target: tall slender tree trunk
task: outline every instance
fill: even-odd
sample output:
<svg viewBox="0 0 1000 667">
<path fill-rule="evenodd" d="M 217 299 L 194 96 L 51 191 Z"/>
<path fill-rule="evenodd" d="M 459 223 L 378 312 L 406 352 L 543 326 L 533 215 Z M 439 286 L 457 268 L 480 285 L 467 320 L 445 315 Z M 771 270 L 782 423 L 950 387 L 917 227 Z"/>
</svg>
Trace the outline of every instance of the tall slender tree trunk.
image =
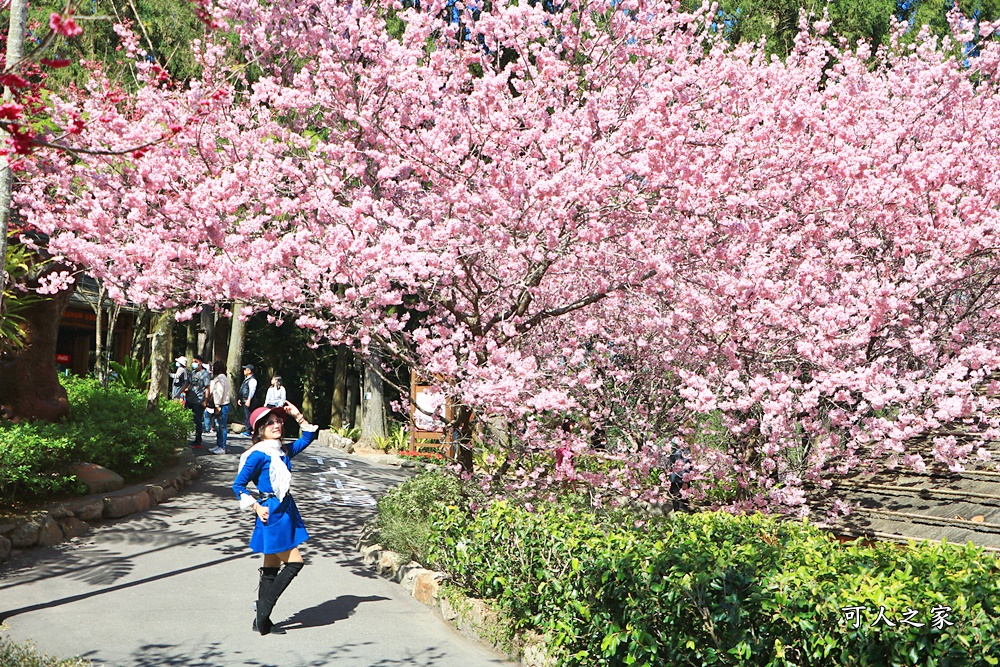
<svg viewBox="0 0 1000 667">
<path fill-rule="evenodd" d="M 219 361 L 228 362 L 228 345 L 230 333 L 231 319 L 220 314 L 217 309 L 216 313 L 214 329 L 214 359 Z"/>
<path fill-rule="evenodd" d="M 150 382 L 147 397 L 147 411 L 157 411 L 160 399 L 169 400 L 170 394 L 170 373 L 172 356 L 172 333 L 175 319 L 173 310 L 168 310 L 162 313 L 156 314 L 151 339 L 151 371 Z"/>
<path fill-rule="evenodd" d="M 346 384 L 346 423 L 352 427 L 360 424 L 360 386 L 361 379 L 358 373 L 349 371 Z"/>
<path fill-rule="evenodd" d="M 358 442 L 371 447 L 377 438 L 385 438 L 388 433 L 385 406 L 384 381 L 375 369 L 375 365 L 380 363 L 377 354 L 372 354 L 367 361 L 364 368 L 364 381 L 362 399 L 361 435 Z"/>
<path fill-rule="evenodd" d="M 96 324 L 95 359 L 94 372 L 99 382 L 104 384 L 106 379 L 106 370 L 103 363 L 104 355 L 104 312 L 103 307 L 105 296 L 105 289 L 103 284 L 99 284 L 96 302 L 92 304 L 94 307 L 96 315 Z"/>
<path fill-rule="evenodd" d="M 301 410 L 308 422 L 315 423 L 315 398 L 314 393 L 316 389 L 317 373 L 317 362 L 315 350 L 309 349 L 306 354 L 306 363 L 303 376 L 303 394 Z"/>
<path fill-rule="evenodd" d="M 0 156 L 0 313 L 3 313 L 2 304 L 3 294 L 6 288 L 5 274 L 2 268 L 7 249 L 7 238 L 10 218 L 13 177 L 6 156 Z M 23 56 L 23 46 L 27 13 L 27 0 L 10 0 L 10 17 L 7 35 L 5 69 L 10 70 Z M 12 99 L 12 90 L 5 86 L 3 98 L 5 102 Z M 0 129 L 0 145 L 6 142 L 7 134 Z"/>
<path fill-rule="evenodd" d="M 473 453 L 473 413 L 471 409 L 465 406 L 456 406 L 454 424 L 452 431 L 452 436 L 457 458 L 464 472 L 472 474 L 474 464 Z"/>
<path fill-rule="evenodd" d="M 152 315 L 151 311 L 141 306 L 139 314 L 135 320 L 135 325 L 133 330 L 131 348 L 133 351 L 133 355 L 139 362 L 141 366 L 147 366 L 150 362 L 151 338 L 152 338 L 151 323 Z"/>
<path fill-rule="evenodd" d="M 200 348 L 203 359 L 210 367 L 215 360 L 215 348 L 214 350 L 216 311 L 215 306 L 210 304 L 204 306 L 201 313 L 201 324 L 200 329 L 203 333 L 205 339 L 200 343 Z"/>
<path fill-rule="evenodd" d="M 109 304 L 108 319 L 108 325 L 105 337 L 104 363 L 105 381 L 105 385 L 107 382 L 107 378 L 110 373 L 110 363 L 113 351 L 114 333 L 121 310 L 121 306 L 116 303 Z"/>
<path fill-rule="evenodd" d="M 245 330 L 245 322 L 238 317 L 244 303 L 237 300 L 233 305 L 231 318 L 227 360 L 227 369 L 232 385 L 232 400 L 235 404 L 238 389 L 243 380 L 242 365 L 242 357 L 244 348 Z"/>
<path fill-rule="evenodd" d="M 186 329 L 186 334 L 185 355 L 189 360 L 196 356 L 200 356 L 200 351 L 198 343 L 198 333 L 199 323 L 197 319 L 192 319 L 187 322 Z"/>
<path fill-rule="evenodd" d="M 347 409 L 347 381 L 349 357 L 352 356 L 350 348 L 343 344 L 338 347 L 338 351 L 333 379 L 333 387 L 331 407 L 330 429 L 340 429 L 348 419 Z"/>
</svg>

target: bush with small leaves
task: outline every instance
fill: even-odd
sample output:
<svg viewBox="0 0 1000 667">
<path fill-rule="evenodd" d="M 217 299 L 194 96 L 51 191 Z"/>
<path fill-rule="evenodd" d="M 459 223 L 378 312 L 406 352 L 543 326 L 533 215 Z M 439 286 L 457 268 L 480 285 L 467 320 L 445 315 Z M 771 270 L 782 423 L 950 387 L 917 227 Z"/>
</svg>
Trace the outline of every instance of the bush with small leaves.
<svg viewBox="0 0 1000 667">
<path fill-rule="evenodd" d="M 1000 560 L 976 547 L 941 544 L 840 544 L 814 526 L 761 515 L 734 516 L 722 512 L 625 521 L 555 504 L 532 511 L 502 500 L 473 513 L 440 504 L 431 519 L 431 559 L 473 596 L 492 599 L 513 617 L 518 627 L 544 633 L 561 665 L 757 665 L 771 667 L 843 665 L 997 665 L 1000 660 Z"/>
</svg>

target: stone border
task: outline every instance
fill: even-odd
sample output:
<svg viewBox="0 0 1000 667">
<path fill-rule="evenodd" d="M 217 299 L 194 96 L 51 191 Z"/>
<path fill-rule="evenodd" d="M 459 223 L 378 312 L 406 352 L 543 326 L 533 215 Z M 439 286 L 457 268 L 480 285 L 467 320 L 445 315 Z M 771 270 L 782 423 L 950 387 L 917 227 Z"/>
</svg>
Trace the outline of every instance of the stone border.
<svg viewBox="0 0 1000 667">
<path fill-rule="evenodd" d="M 454 626 L 463 635 L 475 641 L 484 643 L 512 660 L 518 661 L 525 667 L 552 667 L 557 663 L 547 653 L 543 636 L 535 634 L 515 636 L 512 640 L 504 636 L 501 629 L 502 616 L 484 600 L 453 595 L 455 589 L 449 589 L 450 593 L 442 594 L 441 583 L 449 578 L 447 574 L 427 569 L 415 560 L 404 564 L 400 555 L 362 537 L 355 545 L 364 563 L 373 567 L 378 575 L 400 584 L 413 597 L 422 603 L 431 607 L 437 615 Z"/>
<path fill-rule="evenodd" d="M 200 465 L 189 448 L 181 449 L 180 463 L 146 483 L 128 487 L 112 492 L 85 496 L 43 506 L 22 517 L 4 520 L 0 525 L 0 564 L 23 549 L 48 547 L 84 534 L 90 529 L 92 523 L 98 523 L 108 519 L 116 519 L 147 510 L 176 496 L 200 475 Z"/>
</svg>

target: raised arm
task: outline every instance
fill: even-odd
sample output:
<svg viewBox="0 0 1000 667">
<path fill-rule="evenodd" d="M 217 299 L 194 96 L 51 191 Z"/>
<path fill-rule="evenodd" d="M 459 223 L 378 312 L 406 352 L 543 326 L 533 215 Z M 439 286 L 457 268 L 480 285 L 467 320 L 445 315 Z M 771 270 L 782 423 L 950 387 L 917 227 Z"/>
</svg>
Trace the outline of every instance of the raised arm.
<svg viewBox="0 0 1000 667">
<path fill-rule="evenodd" d="M 284 406 L 286 414 L 298 423 L 302 432 L 299 438 L 290 445 L 287 449 L 290 457 L 293 457 L 303 450 L 317 438 L 318 426 L 308 423 L 300 410 L 289 401 L 285 401 Z"/>
</svg>

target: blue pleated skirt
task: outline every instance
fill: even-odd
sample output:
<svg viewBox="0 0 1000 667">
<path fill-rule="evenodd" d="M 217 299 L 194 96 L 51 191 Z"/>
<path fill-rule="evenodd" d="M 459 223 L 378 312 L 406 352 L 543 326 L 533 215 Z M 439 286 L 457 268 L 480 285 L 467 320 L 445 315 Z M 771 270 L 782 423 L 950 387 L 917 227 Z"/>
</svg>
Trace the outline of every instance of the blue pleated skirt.
<svg viewBox="0 0 1000 667">
<path fill-rule="evenodd" d="M 265 525 L 258 516 L 249 544 L 251 551 L 255 553 L 274 554 L 290 550 L 308 539 L 309 535 L 292 496 L 288 493 L 280 504 L 276 497 L 269 498 L 265 502 L 269 512 L 269 518 Z"/>
</svg>

